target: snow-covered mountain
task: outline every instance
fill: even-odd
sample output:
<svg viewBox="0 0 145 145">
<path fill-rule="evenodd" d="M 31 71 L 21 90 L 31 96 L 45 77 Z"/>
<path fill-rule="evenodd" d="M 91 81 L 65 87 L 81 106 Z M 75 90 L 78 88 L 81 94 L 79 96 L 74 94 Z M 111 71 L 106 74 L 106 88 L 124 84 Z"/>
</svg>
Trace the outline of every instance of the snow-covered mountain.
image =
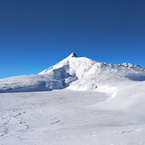
<svg viewBox="0 0 145 145">
<path fill-rule="evenodd" d="M 76 53 L 71 53 L 69 56 L 55 65 L 43 71 L 36 75 L 32 75 L 20 76 L 12 77 L 0 80 L 0 92 L 13 92 L 34 91 L 39 91 L 68 88 L 68 89 L 79 90 L 90 90 L 103 91 L 107 91 L 117 86 L 122 83 L 127 83 L 139 81 L 144 81 L 145 79 L 145 72 L 138 66 L 134 66 L 130 64 L 126 63 L 120 64 L 113 64 L 107 63 L 97 62 L 85 57 L 77 57 Z"/>
<path fill-rule="evenodd" d="M 145 68 L 140 67 L 142 66 L 137 65 L 133 65 L 130 63 L 124 63 L 120 64 L 120 65 L 131 68 L 135 68 L 142 71 L 145 71 Z"/>
<path fill-rule="evenodd" d="M 145 117 L 144 113 L 145 107 L 145 71 L 141 68 L 128 63 L 116 64 L 97 62 L 85 57 L 78 57 L 74 52 L 66 58 L 55 65 L 43 71 L 36 75 L 19 76 L 4 79 L 0 79 L 0 140 L 2 145 L 41 145 L 39 144 L 46 145 L 50 144 L 53 145 L 81 145 L 145 145 Z M 1 93 L 3 92 L 20 92 L 18 93 Z"/>
</svg>

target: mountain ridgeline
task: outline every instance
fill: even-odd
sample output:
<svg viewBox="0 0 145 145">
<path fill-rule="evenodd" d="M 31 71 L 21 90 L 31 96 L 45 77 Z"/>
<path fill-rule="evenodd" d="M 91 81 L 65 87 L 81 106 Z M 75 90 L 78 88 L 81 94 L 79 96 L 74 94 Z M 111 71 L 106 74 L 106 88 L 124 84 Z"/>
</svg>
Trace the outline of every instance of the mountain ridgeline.
<svg viewBox="0 0 145 145">
<path fill-rule="evenodd" d="M 1 93 L 8 92 L 20 92 L 41 91 L 50 91 L 56 89 L 63 89 L 65 88 L 75 90 L 92 90 L 101 91 L 105 86 L 109 87 L 116 86 L 123 82 L 141 81 L 145 81 L 145 69 L 144 69 L 137 65 L 133 65 L 128 63 L 116 64 L 97 62 L 85 57 L 77 57 L 76 53 L 71 53 L 69 56 L 55 65 L 35 75 L 31 75 L 19 76 L 2 79 L 0 79 L 0 91 Z"/>
</svg>

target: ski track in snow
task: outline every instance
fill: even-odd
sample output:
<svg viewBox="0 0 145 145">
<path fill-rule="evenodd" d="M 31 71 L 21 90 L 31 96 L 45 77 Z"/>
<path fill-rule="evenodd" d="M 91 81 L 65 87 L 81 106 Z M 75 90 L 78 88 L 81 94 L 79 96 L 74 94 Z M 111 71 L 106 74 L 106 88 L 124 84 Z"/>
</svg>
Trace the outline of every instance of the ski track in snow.
<svg viewBox="0 0 145 145">
<path fill-rule="evenodd" d="M 144 134 L 145 136 L 145 118 L 143 114 L 139 114 L 131 110 L 102 110 L 96 105 L 105 101 L 109 98 L 106 94 L 102 93 L 86 91 L 87 92 L 77 91 L 61 90 L 59 91 L 18 93 L 1 93 L 0 96 L 0 145 L 29 145 L 27 144 L 36 145 L 83 145 L 144 145 L 145 143 Z"/>
</svg>

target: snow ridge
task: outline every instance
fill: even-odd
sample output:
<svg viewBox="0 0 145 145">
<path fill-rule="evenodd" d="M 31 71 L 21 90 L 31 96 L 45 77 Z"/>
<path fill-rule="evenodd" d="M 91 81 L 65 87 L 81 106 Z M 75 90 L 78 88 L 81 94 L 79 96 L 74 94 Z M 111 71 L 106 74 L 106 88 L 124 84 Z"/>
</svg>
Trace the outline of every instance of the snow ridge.
<svg viewBox="0 0 145 145">
<path fill-rule="evenodd" d="M 142 68 L 142 67 L 138 65 L 134 65 L 130 63 L 123 63 L 119 65 L 130 68 L 134 68 L 142 71 L 145 71 L 145 68 Z"/>
</svg>

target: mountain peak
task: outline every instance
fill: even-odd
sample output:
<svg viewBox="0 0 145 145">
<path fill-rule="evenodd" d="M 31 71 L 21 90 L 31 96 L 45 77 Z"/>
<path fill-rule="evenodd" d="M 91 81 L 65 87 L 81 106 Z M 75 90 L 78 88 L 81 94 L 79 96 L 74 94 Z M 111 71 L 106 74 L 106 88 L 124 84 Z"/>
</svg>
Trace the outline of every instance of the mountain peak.
<svg viewBox="0 0 145 145">
<path fill-rule="evenodd" d="M 76 53 L 72 52 L 68 57 L 77 57 Z"/>
</svg>

